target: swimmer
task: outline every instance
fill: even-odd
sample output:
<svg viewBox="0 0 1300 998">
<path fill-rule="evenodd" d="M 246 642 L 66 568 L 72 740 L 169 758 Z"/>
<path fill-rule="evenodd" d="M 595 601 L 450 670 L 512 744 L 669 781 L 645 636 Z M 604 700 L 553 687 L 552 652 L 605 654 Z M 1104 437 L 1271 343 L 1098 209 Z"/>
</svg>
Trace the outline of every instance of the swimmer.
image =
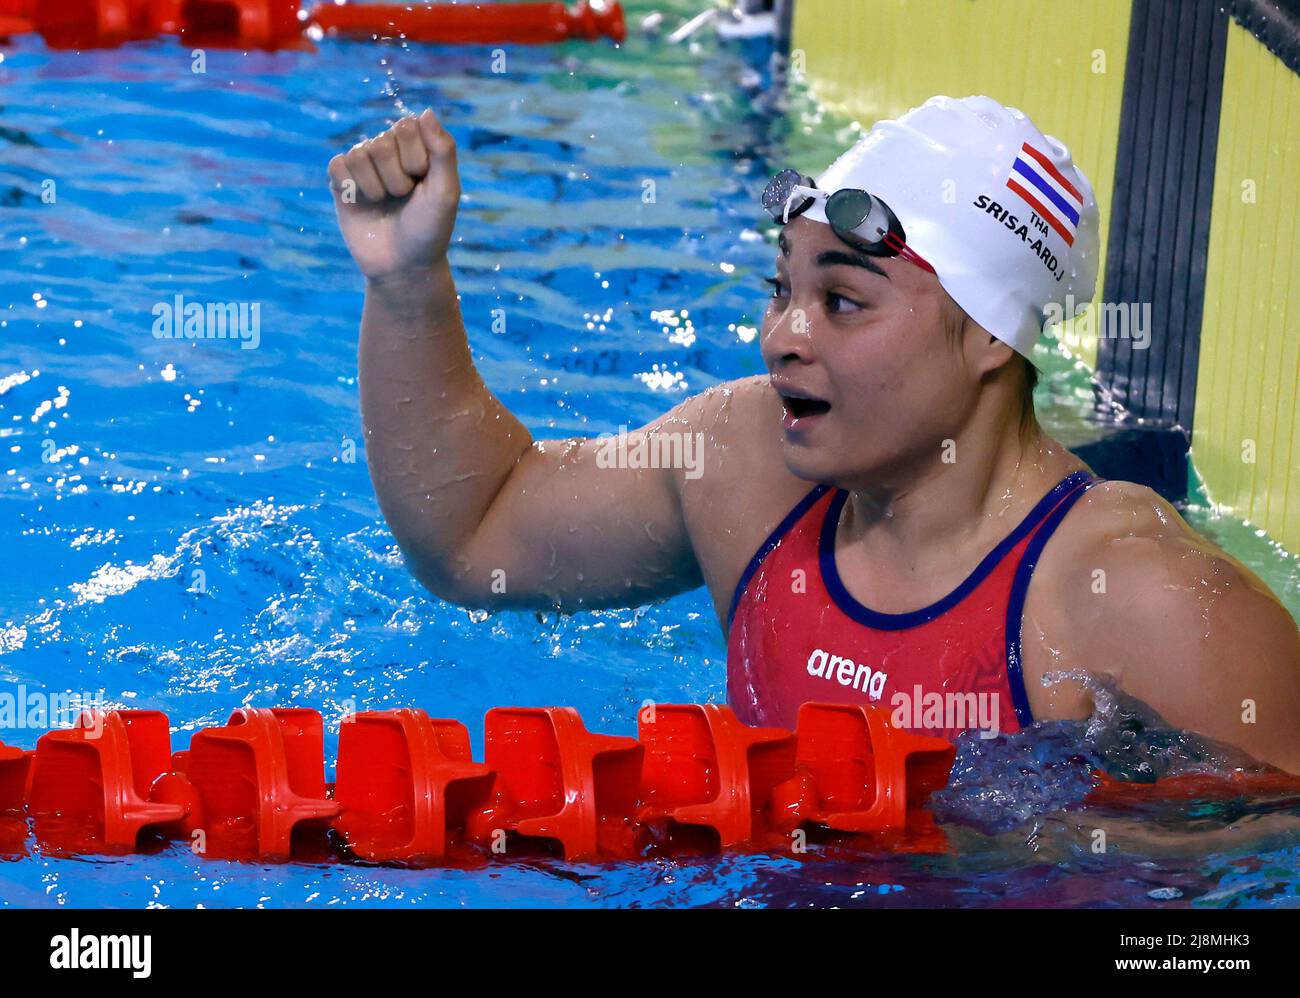
<svg viewBox="0 0 1300 998">
<path fill-rule="evenodd" d="M 799 703 L 810 700 L 885 704 L 949 737 L 977 723 L 907 706 L 972 695 L 997 707 L 997 729 L 1011 733 L 1037 720 L 1087 718 L 1092 698 L 1084 682 L 1043 680 L 1065 673 L 1096 675 L 1154 708 L 1168 724 L 1241 748 L 1267 763 L 1300 774 L 1300 633 L 1286 608 L 1250 571 L 1193 531 L 1163 498 L 1134 483 L 1100 480 L 1034 419 L 1031 350 L 1053 305 L 1093 299 L 1098 258 L 1098 212 L 1091 188 L 1066 149 L 1020 114 L 987 98 L 936 98 L 895 121 L 880 122 L 817 179 L 782 170 L 766 188 L 763 206 L 780 226 L 772 290 L 760 334 L 767 374 L 705 390 L 618 442 L 627 460 L 609 460 L 607 440 L 537 440 L 493 395 L 474 367 L 448 256 L 460 195 L 455 142 L 429 110 L 332 159 L 329 172 L 342 234 L 366 282 L 358 361 L 367 458 L 381 508 L 414 573 L 435 595 L 483 608 L 632 606 L 706 585 L 728 642 L 728 701 L 750 723 L 792 726 Z M 696 461 L 672 460 L 697 443 Z"/>
</svg>

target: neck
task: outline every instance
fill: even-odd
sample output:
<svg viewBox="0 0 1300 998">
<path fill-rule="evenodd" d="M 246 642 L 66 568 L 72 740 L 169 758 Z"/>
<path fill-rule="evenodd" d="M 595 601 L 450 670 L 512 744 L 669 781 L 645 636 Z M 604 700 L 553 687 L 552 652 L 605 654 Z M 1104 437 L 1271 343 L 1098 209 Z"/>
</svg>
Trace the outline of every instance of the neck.
<svg viewBox="0 0 1300 998">
<path fill-rule="evenodd" d="M 927 549 L 942 550 L 955 544 L 984 542 L 984 527 L 993 533 L 1006 533 L 1060 479 L 1083 465 L 1035 425 L 1024 430 L 1017 410 L 991 422 L 973 418 L 949 446 L 890 477 L 890 482 L 852 490 L 841 535 L 891 558 L 902 556 L 914 562 Z"/>
</svg>

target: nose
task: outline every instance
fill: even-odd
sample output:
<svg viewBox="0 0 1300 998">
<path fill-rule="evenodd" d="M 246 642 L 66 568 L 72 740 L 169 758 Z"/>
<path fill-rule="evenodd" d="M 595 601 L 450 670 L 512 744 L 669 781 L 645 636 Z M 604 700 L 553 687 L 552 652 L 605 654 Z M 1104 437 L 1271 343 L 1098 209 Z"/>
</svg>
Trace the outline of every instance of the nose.
<svg viewBox="0 0 1300 998">
<path fill-rule="evenodd" d="M 760 350 L 764 361 L 769 370 L 792 364 L 804 364 L 812 362 L 814 355 L 811 332 L 812 324 L 807 309 L 790 302 L 781 313 L 772 315 L 761 338 Z"/>
</svg>

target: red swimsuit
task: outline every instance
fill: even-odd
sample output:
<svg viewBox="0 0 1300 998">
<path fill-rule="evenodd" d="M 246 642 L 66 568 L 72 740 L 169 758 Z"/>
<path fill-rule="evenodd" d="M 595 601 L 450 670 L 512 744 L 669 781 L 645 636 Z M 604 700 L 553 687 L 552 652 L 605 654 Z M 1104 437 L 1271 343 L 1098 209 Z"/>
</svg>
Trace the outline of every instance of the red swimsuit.
<svg viewBox="0 0 1300 998">
<path fill-rule="evenodd" d="M 924 609 L 898 614 L 877 612 L 857 602 L 842 584 L 834 558 L 835 535 L 848 493 L 820 484 L 790 512 L 757 552 L 739 581 L 729 616 L 728 700 L 741 718 L 752 724 L 793 727 L 799 705 L 808 701 L 875 703 L 889 707 L 897 720 L 913 731 L 954 737 L 965 729 L 990 727 L 977 711 L 996 710 L 996 729 L 1012 733 L 1033 722 L 1020 669 L 1021 618 L 1030 578 L 1045 544 L 1074 503 L 1099 480 L 1078 471 L 1059 482 L 952 593 Z"/>
</svg>

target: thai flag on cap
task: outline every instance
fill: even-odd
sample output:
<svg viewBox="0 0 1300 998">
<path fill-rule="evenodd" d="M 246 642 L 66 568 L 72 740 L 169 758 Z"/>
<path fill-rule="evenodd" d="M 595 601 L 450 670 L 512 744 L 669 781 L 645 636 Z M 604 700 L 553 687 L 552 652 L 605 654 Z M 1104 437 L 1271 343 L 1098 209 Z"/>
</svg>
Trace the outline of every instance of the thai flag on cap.
<svg viewBox="0 0 1300 998">
<path fill-rule="evenodd" d="M 1042 152 L 1025 143 L 1016 158 L 1006 182 L 1007 187 L 1030 205 L 1038 215 L 1062 237 L 1067 245 L 1072 245 L 1074 232 L 1079 222 L 1084 200 L 1078 191 Z"/>
</svg>

